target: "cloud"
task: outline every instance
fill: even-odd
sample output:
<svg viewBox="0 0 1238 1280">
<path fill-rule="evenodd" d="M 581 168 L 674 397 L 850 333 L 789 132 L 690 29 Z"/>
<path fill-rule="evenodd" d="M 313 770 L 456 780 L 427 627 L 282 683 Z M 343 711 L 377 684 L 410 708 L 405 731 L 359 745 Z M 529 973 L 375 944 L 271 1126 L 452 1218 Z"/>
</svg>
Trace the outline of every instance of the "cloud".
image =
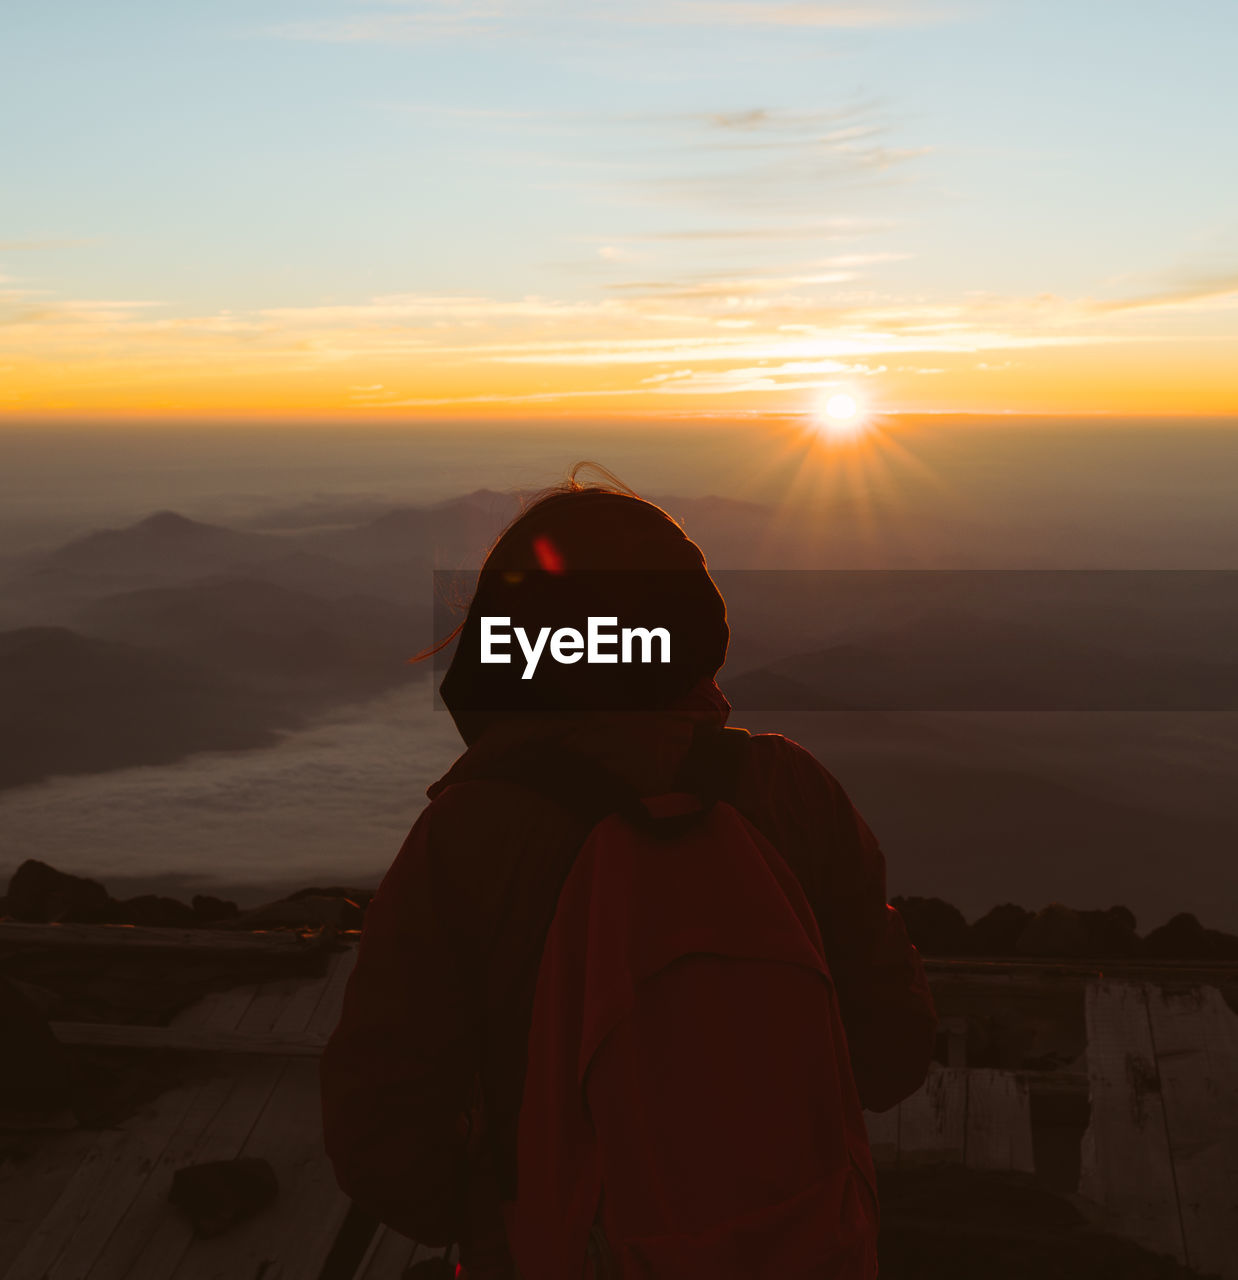
<svg viewBox="0 0 1238 1280">
<path fill-rule="evenodd" d="M 1199 329 L 1192 317 L 1238 310 L 1238 276 L 1221 276 L 1186 287 L 1107 298 L 980 294 L 908 296 L 857 278 L 867 267 L 899 256 L 888 251 L 834 255 L 764 272 L 673 274 L 607 282 L 582 296 L 391 293 L 349 301 L 181 316 L 150 300 L 58 299 L 16 287 L 0 290 L 0 340 L 6 353 L 5 406 L 84 404 L 92 396 L 173 395 L 190 386 L 194 403 L 232 396 L 240 406 L 250 387 L 270 388 L 270 396 L 304 395 L 327 412 L 343 407 L 374 414 L 398 409 L 629 402 L 637 409 L 669 396 L 772 392 L 820 386 L 837 377 L 936 371 L 956 357 L 997 367 L 1015 352 L 1180 340 Z"/>
<path fill-rule="evenodd" d="M 821 221 L 775 225 L 682 228 L 609 236 L 610 241 L 663 242 L 677 243 L 692 242 L 768 241 L 772 242 L 829 239 L 846 239 L 891 229 L 896 224 L 890 220 L 839 217 Z"/>
<path fill-rule="evenodd" d="M 97 243 L 97 240 L 90 238 L 43 238 L 41 239 L 13 240 L 0 240 L 0 252 L 28 252 L 52 250 Z"/>
<path fill-rule="evenodd" d="M 760 0 L 681 0 L 661 6 L 662 22 L 673 23 L 754 27 L 824 28 L 859 28 L 922 25 L 951 20 L 958 14 L 943 7 L 914 2 L 899 4 L 771 3 Z"/>
<path fill-rule="evenodd" d="M 323 43 L 413 42 L 464 37 L 493 30 L 509 15 L 510 6 L 478 0 L 419 0 L 414 5 L 401 5 L 398 12 L 379 10 L 344 18 L 329 18 L 283 24 L 270 29 L 268 33 L 285 39 Z"/>
<path fill-rule="evenodd" d="M 615 118 L 612 123 L 636 134 L 623 148 L 600 145 L 595 129 L 587 153 L 574 159 L 563 180 L 553 184 L 592 194 L 603 201 L 693 205 L 710 216 L 727 209 L 729 226 L 692 232 L 644 232 L 648 238 L 785 239 L 808 228 L 829 235 L 853 233 L 874 226 L 872 219 L 822 219 L 817 212 L 844 190 L 913 177 L 908 166 L 933 152 L 931 144 L 893 138 L 881 104 L 862 99 L 821 111 L 785 111 L 760 105 L 740 109 L 641 114 Z M 639 148 L 640 167 L 632 168 L 633 145 Z M 755 225 L 751 232 L 743 227 L 751 216 Z"/>
<path fill-rule="evenodd" d="M 692 280 L 642 280 L 611 283 L 604 286 L 608 290 L 629 293 L 638 293 L 676 299 L 736 299 L 768 294 L 801 286 L 835 285 L 855 279 L 854 273 L 842 271 L 820 272 L 772 276 L 741 276 Z"/>
<path fill-rule="evenodd" d="M 756 0 L 592 0 L 582 5 L 575 0 L 505 3 L 500 0 L 399 0 L 354 15 L 279 24 L 266 33 L 289 40 L 334 43 L 413 43 L 535 29 L 542 35 L 549 26 L 561 32 L 592 26 L 782 29 L 862 29 L 928 25 L 957 19 L 958 11 L 920 0 L 905 0 L 901 3 L 781 3 Z"/>
<path fill-rule="evenodd" d="M 427 685 L 419 682 L 362 704 L 332 711 L 313 727 L 290 734 L 276 747 L 251 751 L 198 754 L 179 764 L 125 769 L 96 775 L 63 778 L 6 792 L 0 799 L 9 850 L 39 849 L 39 856 L 68 872 L 96 877 L 111 885 L 124 876 L 184 882 L 182 893 L 229 889 L 248 899 L 274 895 L 267 886 L 299 887 L 326 882 L 377 885 L 424 803 L 424 788 L 444 772 L 460 748 L 450 716 L 432 708 Z M 10 863 L 0 860 L 0 879 L 17 867 L 15 851 Z"/>
<path fill-rule="evenodd" d="M 1093 309 L 1104 314 L 1115 314 L 1156 311 L 1193 310 L 1225 310 L 1238 306 L 1238 271 L 1209 276 L 1197 277 L 1175 288 L 1132 297 L 1092 302 Z"/>
</svg>

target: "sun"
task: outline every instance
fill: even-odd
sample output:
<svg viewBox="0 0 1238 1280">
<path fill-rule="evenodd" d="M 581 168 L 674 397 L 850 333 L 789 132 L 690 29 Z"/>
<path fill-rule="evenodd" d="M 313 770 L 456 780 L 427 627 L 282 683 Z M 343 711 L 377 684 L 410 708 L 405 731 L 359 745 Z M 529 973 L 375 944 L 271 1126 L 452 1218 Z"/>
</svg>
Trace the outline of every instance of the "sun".
<svg viewBox="0 0 1238 1280">
<path fill-rule="evenodd" d="M 861 434 L 865 427 L 865 416 L 861 403 L 852 395 L 842 392 L 829 395 L 818 408 L 818 415 L 823 432 L 832 438 L 841 439 L 852 438 Z"/>
</svg>

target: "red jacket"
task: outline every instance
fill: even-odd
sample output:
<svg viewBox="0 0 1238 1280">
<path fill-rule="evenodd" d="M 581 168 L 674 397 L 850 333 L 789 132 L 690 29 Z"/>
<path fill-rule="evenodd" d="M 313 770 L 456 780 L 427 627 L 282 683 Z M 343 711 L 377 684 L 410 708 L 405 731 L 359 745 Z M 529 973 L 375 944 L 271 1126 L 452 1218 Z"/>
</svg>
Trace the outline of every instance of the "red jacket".
<svg viewBox="0 0 1238 1280">
<path fill-rule="evenodd" d="M 371 903 L 342 1016 L 322 1061 L 324 1134 L 341 1186 L 361 1205 L 408 1236 L 432 1245 L 502 1236 L 497 1202 L 514 1196 L 516 1134 L 533 1000 L 543 945 L 561 889 L 586 830 L 572 816 L 533 790 L 485 776 L 515 752 L 531 759 L 546 740 L 595 759 L 648 795 L 669 790 L 699 724 L 724 724 L 730 705 L 710 682 L 667 711 L 595 714 L 564 720 L 509 720 L 493 724 L 428 792 L 430 799 Z M 886 904 L 885 862 L 875 840 L 837 782 L 801 747 L 778 734 L 753 737 L 731 801 L 774 845 L 801 883 L 819 926 L 842 1010 L 859 1098 L 871 1110 L 886 1110 L 919 1087 L 931 1059 L 937 1019 L 921 965 L 896 911 Z M 485 1139 L 468 1142 L 460 1121 L 469 1113 L 478 1079 L 485 1102 Z"/>
</svg>

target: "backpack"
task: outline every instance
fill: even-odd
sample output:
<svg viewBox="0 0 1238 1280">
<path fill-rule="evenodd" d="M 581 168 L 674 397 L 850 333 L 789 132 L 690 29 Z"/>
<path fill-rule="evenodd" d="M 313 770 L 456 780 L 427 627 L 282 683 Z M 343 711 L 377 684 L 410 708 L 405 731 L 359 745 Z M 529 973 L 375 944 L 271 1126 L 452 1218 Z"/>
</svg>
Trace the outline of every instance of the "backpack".
<svg viewBox="0 0 1238 1280">
<path fill-rule="evenodd" d="M 518 1132 L 516 1199 L 502 1206 L 509 1246 L 521 1280 L 607 1280 L 640 1276 L 669 1280 L 870 1279 L 876 1276 L 877 1204 L 873 1168 L 838 1005 L 815 918 L 800 885 L 773 846 L 726 798 L 748 741 L 744 731 L 725 730 L 690 756 L 680 791 L 638 798 L 615 781 L 577 778 L 559 800 L 596 819 L 564 882 L 539 966 Z"/>
</svg>

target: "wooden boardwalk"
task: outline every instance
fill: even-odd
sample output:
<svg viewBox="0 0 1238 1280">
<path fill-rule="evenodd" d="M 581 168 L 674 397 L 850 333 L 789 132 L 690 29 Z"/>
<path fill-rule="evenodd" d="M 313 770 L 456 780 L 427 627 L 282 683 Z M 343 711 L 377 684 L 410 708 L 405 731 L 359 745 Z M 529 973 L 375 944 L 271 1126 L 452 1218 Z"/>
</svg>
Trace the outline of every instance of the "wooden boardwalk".
<svg viewBox="0 0 1238 1280">
<path fill-rule="evenodd" d="M 35 1157 L 0 1165 L 0 1277 L 13 1280 L 317 1280 L 349 1208 L 322 1149 L 317 1051 L 336 1023 L 355 951 L 339 952 L 322 979 L 284 978 L 210 994 L 177 1017 L 169 1028 L 58 1025 L 63 1038 L 81 1042 L 198 1049 L 211 1044 L 223 1049 L 209 1078 L 168 1090 L 114 1130 L 57 1134 L 42 1141 Z M 167 1202 L 174 1170 L 184 1165 L 239 1156 L 263 1156 L 275 1169 L 281 1189 L 275 1202 L 256 1216 L 215 1239 L 195 1239 L 187 1220 Z M 359 1274 L 373 1280 L 397 1280 L 417 1246 L 385 1232 L 367 1255 Z"/>
<path fill-rule="evenodd" d="M 322 978 L 288 977 L 211 993 L 163 1028 L 54 1024 L 62 1040 L 83 1044 L 211 1050 L 212 1072 L 163 1093 L 115 1129 L 42 1136 L 35 1156 L 0 1163 L 0 1280 L 318 1280 L 350 1210 L 322 1149 L 317 1054 L 336 1023 L 355 952 L 348 948 L 335 955 Z M 948 1065 L 935 1065 L 924 1087 L 888 1113 L 867 1116 L 875 1160 L 886 1168 L 957 1162 L 973 1169 L 1036 1173 L 1030 1094 L 1046 1084 L 1090 1097 L 1091 1119 L 1083 1139 L 1078 1193 L 1100 1225 L 1208 1274 L 1238 1280 L 1238 1017 L 1213 985 L 1086 978 L 1087 1062 L 1066 1073 L 969 1069 L 963 1061 L 963 1036 L 951 1037 Z M 216 1239 L 198 1239 L 168 1198 L 173 1172 L 184 1165 L 245 1155 L 265 1157 L 278 1173 L 280 1193 L 273 1205 Z M 434 1253 L 382 1228 L 354 1240 L 354 1258 L 331 1279 L 397 1280 L 411 1261 Z"/>
</svg>

